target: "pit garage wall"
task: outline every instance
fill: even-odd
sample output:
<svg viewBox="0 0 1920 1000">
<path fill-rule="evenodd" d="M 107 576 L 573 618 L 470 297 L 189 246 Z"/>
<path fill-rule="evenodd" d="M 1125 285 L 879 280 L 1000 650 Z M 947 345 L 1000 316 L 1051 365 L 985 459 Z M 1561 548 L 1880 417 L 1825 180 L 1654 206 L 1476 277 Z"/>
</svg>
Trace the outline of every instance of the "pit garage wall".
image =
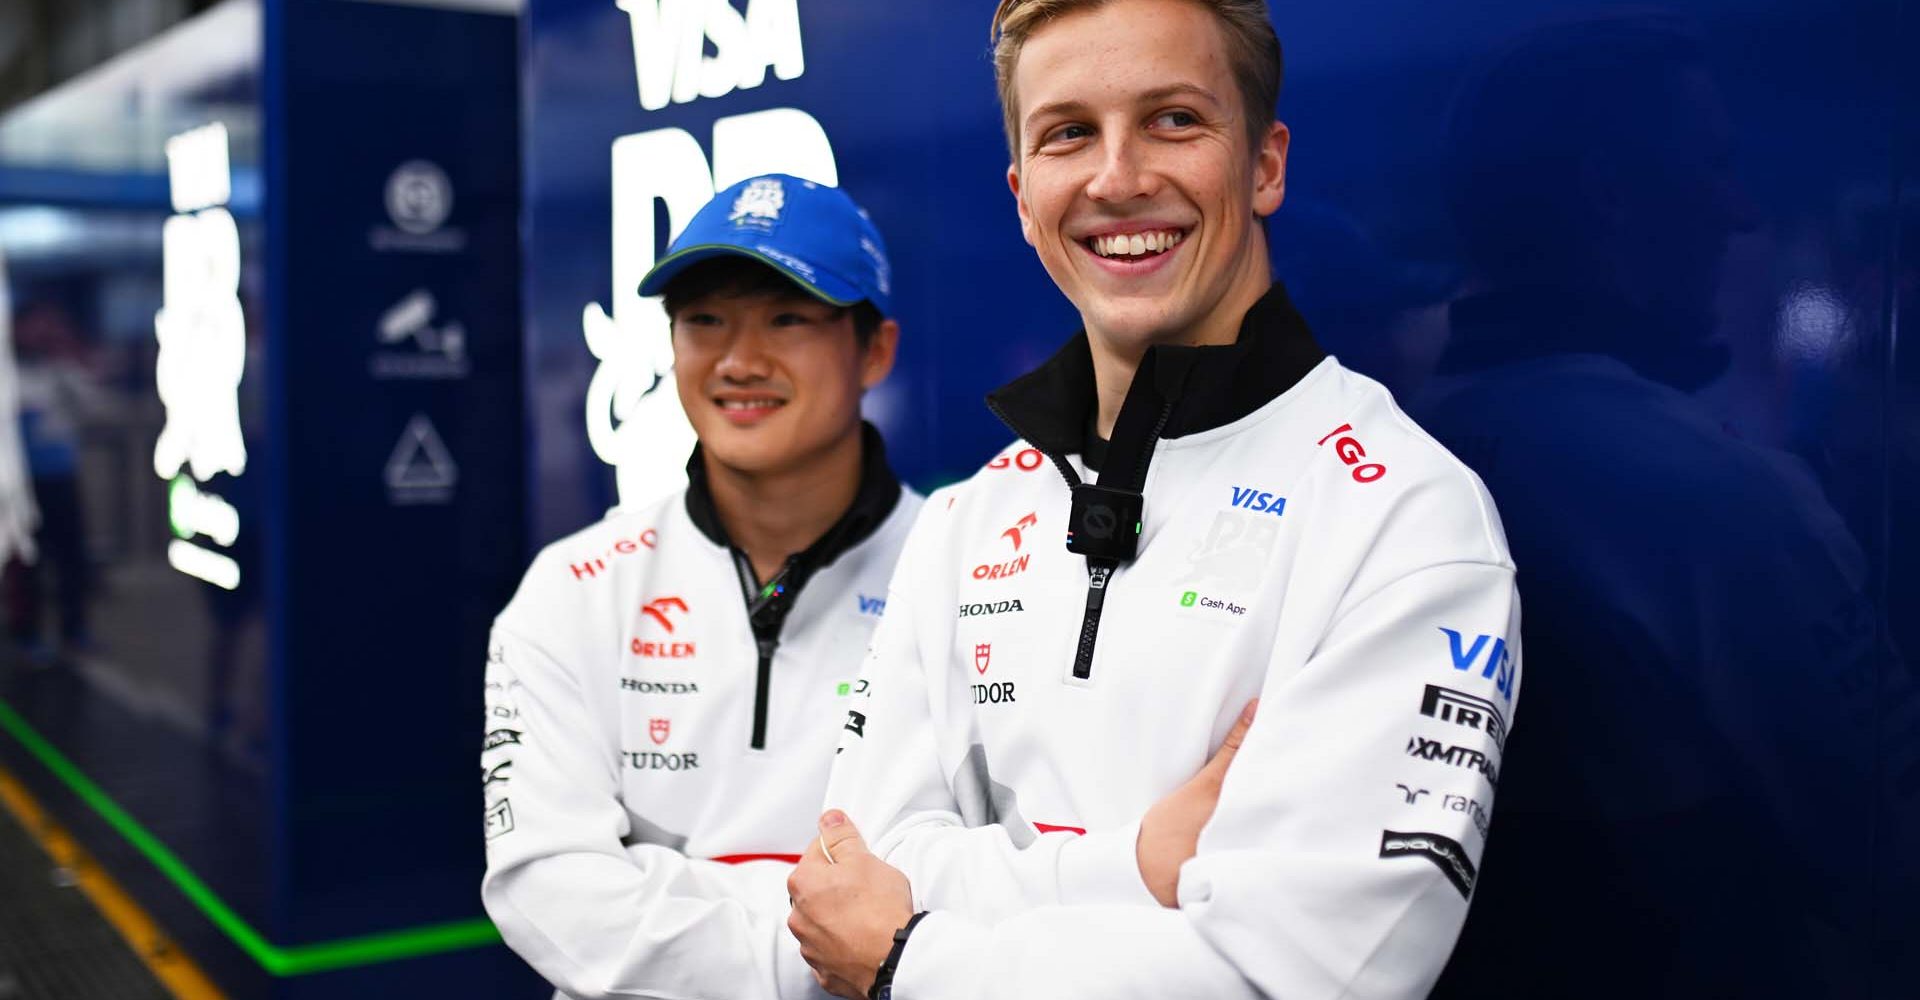
<svg viewBox="0 0 1920 1000">
<path fill-rule="evenodd" d="M 234 0 L 76 81 L 77 100 L 55 92 L 23 142 L 0 143 L 0 229 L 14 302 L 37 308 L 19 364 L 46 364 L 37 336 L 99 363 L 77 375 L 103 403 L 82 415 L 77 500 L 57 501 L 79 538 L 41 533 L 43 618 L 37 639 L 11 614 L 0 664 L 0 756 L 231 997 L 539 995 L 540 982 L 499 944 L 478 903 L 482 820 L 476 764 L 487 623 L 510 595 L 523 563 L 516 29 L 514 17 L 342 0 Z M 210 353 L 179 337 L 156 367 L 155 312 L 191 312 L 163 283 L 163 256 L 200 256 L 208 241 L 162 246 L 170 217 L 234 219 L 242 331 Z M 161 429 L 207 430 L 207 394 L 225 392 L 245 450 L 245 467 L 212 454 L 168 482 L 152 469 Z M 217 158 L 203 142 L 188 172 L 209 195 L 171 199 L 166 140 L 212 121 L 226 126 Z M 91 568 L 71 611 L 55 593 L 81 559 Z M 86 636 L 63 637 L 64 618 L 86 621 Z M 180 546 L 188 563 L 219 585 L 176 570 Z"/>
<path fill-rule="evenodd" d="M 1544 109 L 1521 93 L 1515 112 L 1615 149 L 1650 169 L 1576 172 L 1554 183 L 1611 183 L 1623 214 L 1564 234 L 1672 294 L 1645 323 L 1711 332 L 1730 360 L 1719 376 L 1613 415 L 1655 429 L 1674 419 L 1715 432 L 1689 444 L 1655 432 L 1614 466 L 1591 431 L 1605 415 L 1560 416 L 1545 405 L 1467 421 L 1444 436 L 1491 484 L 1516 544 L 1529 616 L 1527 701 L 1511 748 L 1521 769 L 1503 792 L 1473 920 L 1441 995 L 1497 995 L 1504 966 L 1513 990 L 1561 996 L 1663 983 L 1738 990 L 1791 966 L 1831 994 L 1896 996 L 1911 980 L 1895 943 L 1910 939 L 1915 795 L 1912 662 L 1919 656 L 1911 517 L 1917 462 L 1912 360 L 1895 349 L 1914 309 L 1914 139 L 1913 14 L 1890 1 L 1752 3 L 1676 0 L 1664 12 L 1704 53 L 1678 84 L 1644 53 L 1617 64 L 1621 87 L 1654 101 L 1605 130 L 1578 105 Z M 922 489 L 965 476 L 1007 441 L 979 396 L 1043 359 L 1076 325 L 1022 239 L 1004 177 L 1007 159 L 987 54 L 988 3 L 875 4 L 853 0 L 530 0 L 524 18 L 524 300 L 532 547 L 677 485 L 688 439 L 672 398 L 665 321 L 632 285 L 709 191 L 753 172 L 779 169 L 839 182 L 867 207 L 890 243 L 903 335 L 900 365 L 868 403 L 900 471 Z M 1371 0 L 1355 4 L 1275 4 L 1289 65 L 1281 113 L 1294 135 L 1287 205 L 1270 224 L 1277 269 L 1328 348 L 1420 411 L 1453 332 L 1449 303 L 1490 288 L 1462 248 L 1461 225 L 1505 226 L 1498 202 L 1458 203 L 1449 192 L 1454 170 L 1494 170 L 1493 142 L 1462 150 L 1447 125 L 1482 67 L 1550 24 L 1574 56 L 1606 46 L 1608 5 L 1560 0 L 1501 0 L 1472 7 Z M 1623 607 L 1667 640 L 1628 655 L 1592 625 Z M 1560 469 L 1618 468 L 1606 487 L 1564 502 L 1543 486 Z M 1601 588 L 1579 562 L 1590 551 L 1627 555 L 1628 571 Z M 719 26 L 697 48 L 673 33 L 691 11 Z M 1673 553 L 1698 586 L 1675 590 L 1655 554 Z M 1730 463 L 1757 480 L 1682 474 Z M 1686 340 L 1649 338 L 1654 362 Z M 1542 315 L 1543 331 L 1593 315 Z M 1531 425 L 1545 443 L 1505 436 Z"/>
</svg>

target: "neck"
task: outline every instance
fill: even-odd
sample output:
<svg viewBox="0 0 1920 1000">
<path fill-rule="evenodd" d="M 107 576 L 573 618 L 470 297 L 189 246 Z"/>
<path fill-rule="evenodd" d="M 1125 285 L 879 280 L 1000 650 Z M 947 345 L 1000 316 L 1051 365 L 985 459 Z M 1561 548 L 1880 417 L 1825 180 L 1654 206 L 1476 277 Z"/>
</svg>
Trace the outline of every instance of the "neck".
<svg viewBox="0 0 1920 1000">
<path fill-rule="evenodd" d="M 1256 246 L 1243 256 L 1231 283 L 1215 307 L 1185 326 L 1153 335 L 1139 341 L 1124 341 L 1087 326 L 1098 399 L 1097 430 L 1100 437 L 1109 439 L 1142 357 L 1149 348 L 1160 345 L 1191 346 L 1221 346 L 1235 343 L 1246 314 L 1270 288 L 1272 281 L 1264 234 L 1256 225 L 1253 231 Z"/>
<path fill-rule="evenodd" d="M 732 543 L 748 556 L 760 584 L 772 578 L 790 556 L 802 551 L 819 539 L 849 510 L 859 489 L 862 472 L 862 432 L 858 424 L 823 450 L 777 471 L 755 472 L 728 467 L 717 462 L 710 451 L 702 456 L 716 514 Z"/>
</svg>

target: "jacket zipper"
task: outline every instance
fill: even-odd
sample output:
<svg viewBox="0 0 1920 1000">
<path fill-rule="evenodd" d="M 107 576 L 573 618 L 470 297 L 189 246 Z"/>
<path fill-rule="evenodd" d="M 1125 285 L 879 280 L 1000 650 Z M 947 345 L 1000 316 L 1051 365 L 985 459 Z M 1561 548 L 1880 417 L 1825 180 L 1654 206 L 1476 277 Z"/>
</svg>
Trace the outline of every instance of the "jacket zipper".
<svg viewBox="0 0 1920 1000">
<path fill-rule="evenodd" d="M 1089 582 L 1082 622 L 1078 636 L 1072 674 L 1076 680 L 1090 680 L 1093 659 L 1107 591 L 1119 564 L 1116 560 L 1087 556 Z M 1168 399 L 1163 405 L 1133 475 L 1143 495 L 1145 475 L 1156 443 L 1171 414 L 1174 402 Z M 1084 484 L 1072 466 L 1060 456 L 1034 446 L 1053 462 L 1071 492 Z M 1017 434 L 1021 433 L 995 401 L 989 400 L 987 405 L 991 412 Z"/>
<path fill-rule="evenodd" d="M 758 655 L 750 746 L 753 750 L 764 750 L 766 746 L 772 668 L 785 618 L 790 608 L 787 581 L 797 562 L 797 557 L 790 557 L 776 574 L 763 586 L 755 584 L 755 573 L 747 556 L 736 548 L 733 552 L 736 569 L 742 585 L 746 608 Z"/>
</svg>

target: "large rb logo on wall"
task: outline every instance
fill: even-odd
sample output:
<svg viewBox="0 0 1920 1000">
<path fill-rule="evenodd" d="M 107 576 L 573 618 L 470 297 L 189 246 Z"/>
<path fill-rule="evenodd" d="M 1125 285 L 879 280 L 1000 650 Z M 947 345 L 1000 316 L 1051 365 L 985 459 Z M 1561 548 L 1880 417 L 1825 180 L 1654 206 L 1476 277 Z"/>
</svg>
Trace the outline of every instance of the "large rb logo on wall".
<svg viewBox="0 0 1920 1000">
<path fill-rule="evenodd" d="M 694 135 L 679 127 L 664 127 L 623 135 L 612 143 L 612 269 L 611 310 L 594 301 L 585 307 L 581 321 L 587 346 L 598 361 L 586 398 L 587 436 L 596 455 L 615 469 L 620 504 L 640 503 L 680 487 L 693 438 L 673 382 L 670 325 L 656 298 L 641 298 L 636 288 L 657 257 L 656 200 L 665 206 L 670 241 L 717 191 L 756 174 L 782 172 L 836 186 L 839 180 L 833 149 L 823 126 L 804 109 L 777 106 L 779 95 L 769 91 L 767 108 L 716 118 L 711 127 L 711 161 Z M 648 112 L 759 88 L 771 77 L 784 81 L 799 79 L 807 68 L 797 0 L 749 0 L 743 12 L 723 0 L 616 0 L 630 24 L 638 102 Z"/>
</svg>

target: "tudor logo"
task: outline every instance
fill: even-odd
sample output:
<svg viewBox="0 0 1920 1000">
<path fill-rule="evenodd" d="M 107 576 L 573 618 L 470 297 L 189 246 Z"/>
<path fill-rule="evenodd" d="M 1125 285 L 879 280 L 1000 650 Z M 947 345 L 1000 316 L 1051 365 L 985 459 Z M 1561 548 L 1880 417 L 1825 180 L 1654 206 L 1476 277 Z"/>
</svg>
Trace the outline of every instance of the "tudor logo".
<svg viewBox="0 0 1920 1000">
<path fill-rule="evenodd" d="M 1365 447 L 1353 436 L 1344 436 L 1334 442 L 1334 448 L 1341 461 L 1352 469 L 1352 478 L 1358 483 L 1371 483 L 1385 476 L 1387 470 L 1384 465 L 1377 463 L 1361 463 L 1368 456 Z M 1344 424 L 1329 433 L 1318 442 L 1318 446 L 1325 446 L 1330 439 L 1353 431 L 1351 424 Z"/>
<path fill-rule="evenodd" d="M 648 734 L 654 745 L 662 745 L 669 739 L 671 728 L 671 720 L 666 718 L 649 718 Z"/>
<path fill-rule="evenodd" d="M 688 606 L 684 600 L 678 597 L 669 596 L 654 599 L 647 602 L 641 607 L 641 612 L 654 620 L 670 634 L 676 630 L 668 612 L 676 610 L 683 613 L 688 612 Z"/>
<path fill-rule="evenodd" d="M 974 646 L 974 663 L 977 673 L 984 675 L 990 666 L 992 648 L 990 643 L 981 643 Z"/>
</svg>

